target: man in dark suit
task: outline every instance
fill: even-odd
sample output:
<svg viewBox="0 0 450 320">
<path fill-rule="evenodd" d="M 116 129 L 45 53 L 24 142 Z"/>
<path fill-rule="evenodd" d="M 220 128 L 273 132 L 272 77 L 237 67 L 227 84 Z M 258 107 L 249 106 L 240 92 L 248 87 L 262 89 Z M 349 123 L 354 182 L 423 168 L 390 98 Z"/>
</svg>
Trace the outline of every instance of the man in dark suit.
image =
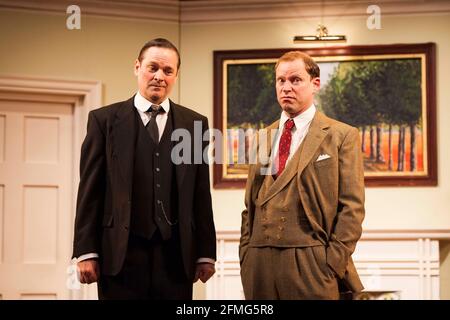
<svg viewBox="0 0 450 320">
<path fill-rule="evenodd" d="M 80 175 L 75 226 L 73 257 L 78 259 L 79 276 L 82 283 L 98 282 L 99 299 L 192 299 L 192 284 L 198 280 L 205 282 L 215 273 L 216 241 L 211 201 L 208 162 L 193 162 L 195 148 L 183 148 L 181 157 L 173 150 L 176 142 L 171 139 L 173 133 L 177 130 L 190 134 L 191 146 L 208 146 L 201 135 L 194 135 L 194 127 L 201 125 L 202 133 L 208 130 L 207 120 L 204 116 L 170 101 L 168 96 L 176 82 L 180 65 L 180 57 L 177 48 L 168 40 L 159 38 L 150 41 L 141 49 L 135 67 L 139 90 L 132 98 L 90 112 L 86 137 L 81 150 Z"/>
</svg>

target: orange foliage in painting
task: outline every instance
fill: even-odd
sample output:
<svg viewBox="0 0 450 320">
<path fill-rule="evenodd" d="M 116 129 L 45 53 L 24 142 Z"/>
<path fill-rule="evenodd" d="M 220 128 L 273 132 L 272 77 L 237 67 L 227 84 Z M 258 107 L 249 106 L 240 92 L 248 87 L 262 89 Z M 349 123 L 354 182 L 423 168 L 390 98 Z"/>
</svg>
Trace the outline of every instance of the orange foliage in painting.
<svg viewBox="0 0 450 320">
<path fill-rule="evenodd" d="M 382 139 L 382 152 L 385 163 L 376 164 L 375 166 L 368 166 L 369 162 L 373 164 L 374 160 L 370 161 L 370 131 L 366 129 L 365 138 L 365 146 L 364 155 L 365 171 L 375 171 L 374 168 L 378 171 L 388 171 L 389 147 L 389 136 L 388 132 L 383 130 Z M 424 170 L 423 165 L 423 136 L 421 130 L 416 129 L 416 140 L 415 145 L 416 167 L 415 172 L 420 172 Z M 393 163 L 391 172 L 397 171 L 398 161 L 398 149 L 399 143 L 398 139 L 399 133 L 397 130 L 392 130 L 392 157 Z M 405 133 L 405 147 L 404 172 L 410 172 L 410 153 L 411 149 L 410 142 L 410 132 L 408 127 Z M 374 135 L 374 139 L 376 139 L 376 132 Z M 374 148 L 376 148 L 376 141 L 374 144 Z M 363 134 L 360 132 L 361 138 Z"/>
</svg>

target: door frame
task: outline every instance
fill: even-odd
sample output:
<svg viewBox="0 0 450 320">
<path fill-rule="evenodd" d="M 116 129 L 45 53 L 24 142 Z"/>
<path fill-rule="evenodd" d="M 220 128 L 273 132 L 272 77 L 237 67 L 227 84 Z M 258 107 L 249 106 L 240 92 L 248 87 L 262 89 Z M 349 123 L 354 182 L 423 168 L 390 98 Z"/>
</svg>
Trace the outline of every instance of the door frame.
<svg viewBox="0 0 450 320">
<path fill-rule="evenodd" d="M 0 94 L 3 99 L 10 99 L 16 101 L 34 101 L 56 103 L 69 103 L 73 105 L 73 144 L 72 148 L 73 160 L 73 165 L 72 169 L 73 177 L 70 218 L 73 223 L 75 219 L 76 201 L 76 197 L 79 181 L 79 177 L 78 173 L 79 167 L 81 148 L 82 143 L 86 134 L 88 114 L 90 111 L 101 106 L 102 101 L 102 85 L 100 81 L 92 80 L 83 80 L 15 75 L 4 75 L 0 74 Z M 70 290 L 70 295 L 71 299 L 89 299 L 95 297 L 96 291 L 94 286 L 89 286 L 83 285 L 80 290 Z M 73 240 L 73 227 L 70 231 Z"/>
</svg>

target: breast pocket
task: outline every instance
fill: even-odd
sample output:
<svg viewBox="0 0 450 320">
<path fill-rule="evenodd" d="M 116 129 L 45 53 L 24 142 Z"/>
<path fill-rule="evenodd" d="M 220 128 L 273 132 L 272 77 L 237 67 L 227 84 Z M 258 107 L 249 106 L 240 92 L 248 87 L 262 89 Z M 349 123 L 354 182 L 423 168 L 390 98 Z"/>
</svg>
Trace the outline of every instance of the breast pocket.
<svg viewBox="0 0 450 320">
<path fill-rule="evenodd" d="M 311 171 L 313 182 L 329 199 L 334 199 L 336 195 L 334 194 L 338 191 L 336 189 L 339 179 L 339 168 L 337 159 L 333 157 L 327 159 L 315 162 L 312 166 L 313 170 Z"/>
<path fill-rule="evenodd" d="M 318 161 L 317 160 L 314 164 L 315 167 L 321 167 L 325 166 L 330 165 L 333 163 L 333 158 L 329 158 L 322 160 Z"/>
</svg>

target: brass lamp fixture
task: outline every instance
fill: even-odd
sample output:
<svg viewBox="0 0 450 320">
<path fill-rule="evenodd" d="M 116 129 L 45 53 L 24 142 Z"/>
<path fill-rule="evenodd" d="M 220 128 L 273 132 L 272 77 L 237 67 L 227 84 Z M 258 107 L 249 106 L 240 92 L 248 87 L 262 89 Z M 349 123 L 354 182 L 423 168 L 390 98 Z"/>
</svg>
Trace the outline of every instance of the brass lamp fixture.
<svg viewBox="0 0 450 320">
<path fill-rule="evenodd" d="M 294 43 L 298 43 L 319 42 L 346 42 L 346 36 L 344 35 L 330 35 L 329 36 L 327 27 L 322 24 L 319 24 L 317 29 L 315 30 L 317 31 L 316 35 L 299 36 L 295 36 L 294 39 Z"/>
</svg>

